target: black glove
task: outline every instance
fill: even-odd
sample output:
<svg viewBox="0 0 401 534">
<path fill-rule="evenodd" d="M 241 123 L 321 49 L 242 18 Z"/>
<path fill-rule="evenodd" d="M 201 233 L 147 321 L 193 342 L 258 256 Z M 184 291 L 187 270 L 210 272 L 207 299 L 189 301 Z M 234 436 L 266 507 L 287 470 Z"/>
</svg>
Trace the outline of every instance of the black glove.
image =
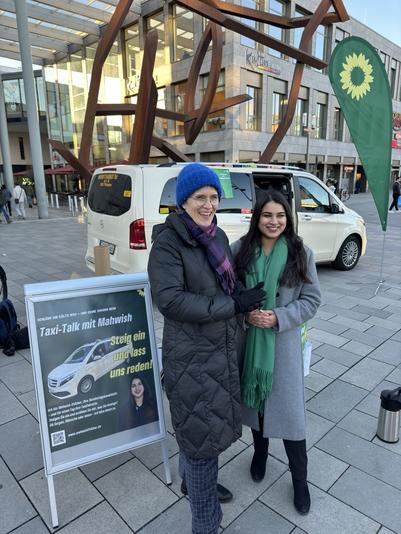
<svg viewBox="0 0 401 534">
<path fill-rule="evenodd" d="M 231 295 L 234 301 L 235 309 L 236 314 L 249 312 L 260 307 L 265 299 L 267 293 L 262 289 L 264 284 L 263 282 L 259 282 L 255 287 L 250 289 L 246 289 L 239 293 Z"/>
</svg>

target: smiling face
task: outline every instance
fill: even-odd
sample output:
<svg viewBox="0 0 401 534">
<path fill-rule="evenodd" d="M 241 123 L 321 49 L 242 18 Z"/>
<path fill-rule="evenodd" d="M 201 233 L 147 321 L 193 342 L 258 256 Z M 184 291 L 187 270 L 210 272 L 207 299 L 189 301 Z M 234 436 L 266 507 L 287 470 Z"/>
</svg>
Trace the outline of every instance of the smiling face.
<svg viewBox="0 0 401 534">
<path fill-rule="evenodd" d="M 261 234 L 262 245 L 270 248 L 285 230 L 287 223 L 287 216 L 284 207 L 280 204 L 273 201 L 269 201 L 264 205 L 259 219 L 258 228 Z"/>
<path fill-rule="evenodd" d="M 143 398 L 144 392 L 144 387 L 142 381 L 138 378 L 134 378 L 131 383 L 131 393 L 135 400 L 138 401 L 138 400 Z"/>
<path fill-rule="evenodd" d="M 197 190 L 184 202 L 182 206 L 190 217 L 191 217 L 196 224 L 202 226 L 209 226 L 211 223 L 216 212 L 219 202 L 218 192 L 214 187 L 206 186 Z"/>
</svg>

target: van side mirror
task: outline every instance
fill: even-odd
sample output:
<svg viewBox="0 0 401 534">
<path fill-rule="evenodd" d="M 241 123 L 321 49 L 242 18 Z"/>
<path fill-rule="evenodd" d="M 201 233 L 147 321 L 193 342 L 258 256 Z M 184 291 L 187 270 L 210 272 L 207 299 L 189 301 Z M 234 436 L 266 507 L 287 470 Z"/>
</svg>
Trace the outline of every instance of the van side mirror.
<svg viewBox="0 0 401 534">
<path fill-rule="evenodd" d="M 340 211 L 340 209 L 338 205 L 339 204 L 333 203 L 331 205 L 331 213 L 334 214 L 338 214 Z"/>
</svg>

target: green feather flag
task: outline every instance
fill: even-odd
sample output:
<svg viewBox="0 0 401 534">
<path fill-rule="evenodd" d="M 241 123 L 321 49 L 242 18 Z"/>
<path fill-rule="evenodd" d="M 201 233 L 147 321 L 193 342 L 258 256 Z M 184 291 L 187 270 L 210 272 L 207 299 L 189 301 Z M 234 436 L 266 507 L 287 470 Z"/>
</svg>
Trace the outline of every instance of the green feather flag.
<svg viewBox="0 0 401 534">
<path fill-rule="evenodd" d="M 336 46 L 332 54 L 329 66 L 329 77 L 360 158 L 363 165 L 379 216 L 383 232 L 387 226 L 388 205 L 391 163 L 392 117 L 392 101 L 387 73 L 381 60 L 375 49 L 364 39 L 352 36 L 345 39 Z"/>
</svg>

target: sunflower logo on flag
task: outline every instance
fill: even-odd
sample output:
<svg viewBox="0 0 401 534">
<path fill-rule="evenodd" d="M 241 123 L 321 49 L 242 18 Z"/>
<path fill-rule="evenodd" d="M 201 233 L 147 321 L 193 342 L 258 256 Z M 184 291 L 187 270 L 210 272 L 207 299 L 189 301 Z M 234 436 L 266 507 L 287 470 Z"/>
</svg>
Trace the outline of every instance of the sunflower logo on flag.
<svg viewBox="0 0 401 534">
<path fill-rule="evenodd" d="M 346 57 L 345 63 L 342 64 L 343 69 L 340 73 L 340 77 L 342 89 L 354 99 L 358 100 L 363 98 L 371 89 L 371 85 L 374 79 L 372 75 L 373 69 L 369 61 L 363 53 L 358 54 L 352 53 Z"/>
</svg>

